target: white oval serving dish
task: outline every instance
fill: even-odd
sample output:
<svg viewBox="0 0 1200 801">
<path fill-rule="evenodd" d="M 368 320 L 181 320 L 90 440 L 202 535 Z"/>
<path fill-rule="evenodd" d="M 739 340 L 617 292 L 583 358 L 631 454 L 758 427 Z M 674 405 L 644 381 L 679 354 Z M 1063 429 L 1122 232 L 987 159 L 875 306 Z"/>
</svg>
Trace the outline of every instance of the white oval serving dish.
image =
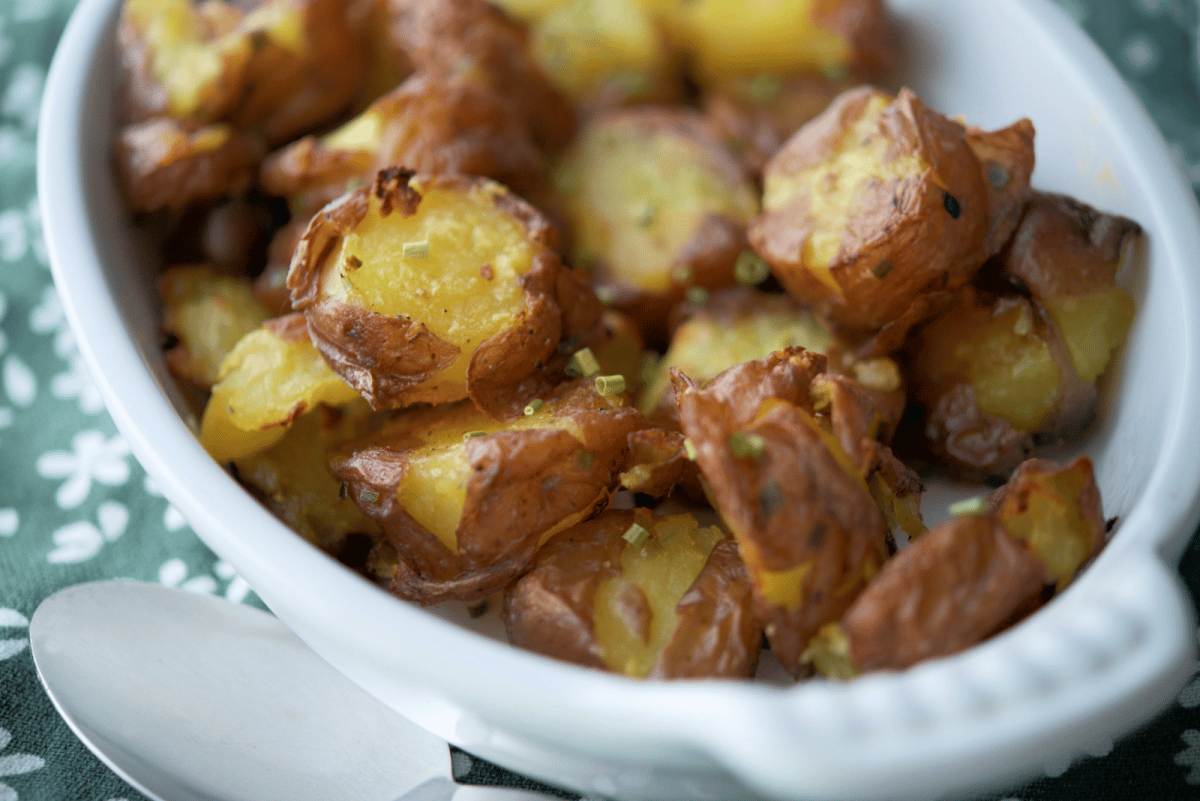
<svg viewBox="0 0 1200 801">
<path fill-rule="evenodd" d="M 385 703 L 461 747 L 505 766 L 586 793 L 634 799 L 923 799 L 971 792 L 1064 766 L 1080 755 L 1100 751 L 1168 703 L 1192 672 L 1195 622 L 1174 564 L 1197 524 L 1200 473 L 1200 225 L 1195 200 L 1142 107 L 1094 45 L 1048 0 L 893 0 L 909 42 L 905 80 L 934 108 L 991 128 L 1028 115 L 1038 130 L 1035 184 L 1137 219 L 1148 232 L 1142 268 L 1129 277 L 1140 311 L 1121 363 L 1109 378 L 1100 421 L 1081 447 L 1094 458 L 1107 514 L 1120 520 L 1109 548 L 1066 593 L 1021 625 L 972 650 L 897 674 L 875 675 L 844 685 L 816 681 L 788 688 L 759 683 L 643 683 L 555 662 L 507 646 L 466 628 L 466 619 L 407 606 L 339 565 L 286 529 L 239 487 L 199 446 L 160 356 L 152 262 L 141 252 L 126 216 L 110 165 L 117 63 L 113 33 L 119 0 L 82 0 L 64 34 L 46 86 L 38 150 L 39 195 L 55 278 L 68 319 L 109 411 L 142 464 L 203 540 L 238 570 L 278 616 L 317 652 Z"/>
</svg>

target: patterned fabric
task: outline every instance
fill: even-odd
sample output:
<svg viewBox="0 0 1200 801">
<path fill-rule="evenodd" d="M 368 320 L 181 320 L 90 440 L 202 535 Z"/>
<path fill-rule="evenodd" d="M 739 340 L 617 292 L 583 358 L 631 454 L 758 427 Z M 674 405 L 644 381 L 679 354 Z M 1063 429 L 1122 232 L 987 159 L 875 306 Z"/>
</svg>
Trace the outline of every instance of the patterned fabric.
<svg viewBox="0 0 1200 801">
<path fill-rule="evenodd" d="M 38 108 L 47 66 L 75 0 L 2 0 L 0 8 L 0 470 L 0 742 L 0 801 L 112 801 L 143 798 L 92 757 L 58 718 L 38 682 L 28 647 L 28 620 L 42 599 L 61 587 L 93 579 L 127 577 L 253 602 L 255 597 L 231 568 L 208 551 L 151 483 L 110 420 L 82 364 L 51 283 L 36 197 L 35 146 Z M 1140 95 L 1171 142 L 1181 168 L 1200 192 L 1200 64 L 1194 42 L 1200 18 L 1200 0 L 1057 0 L 1095 38 Z M 1179 799 L 1200 797 L 1200 682 L 1197 678 L 1155 722 L 1105 753 L 1048 777 L 988 798 L 1021 801 L 1072 799 Z M 459 777 L 471 782 L 521 784 L 521 780 L 456 750 L 453 760 Z M 1193 542 L 1180 568 L 1195 598 L 1200 590 L 1200 548 Z"/>
</svg>

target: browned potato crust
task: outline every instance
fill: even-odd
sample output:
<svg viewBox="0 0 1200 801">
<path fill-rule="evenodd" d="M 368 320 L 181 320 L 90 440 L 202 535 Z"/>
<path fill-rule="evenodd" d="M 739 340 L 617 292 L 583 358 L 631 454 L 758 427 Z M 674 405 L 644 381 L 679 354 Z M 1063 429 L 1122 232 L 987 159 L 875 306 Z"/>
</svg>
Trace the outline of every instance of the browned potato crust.
<svg viewBox="0 0 1200 801">
<path fill-rule="evenodd" d="M 223 123 L 197 126 L 169 118 L 157 118 L 125 127 L 119 133 L 114 148 L 114 157 L 119 177 L 132 211 L 142 213 L 163 210 L 180 210 L 194 202 L 244 192 L 251 184 L 264 150 L 259 141 Z"/>
<path fill-rule="evenodd" d="M 270 143 L 278 144 L 330 118 L 348 105 L 365 79 L 369 61 L 368 46 L 349 18 L 350 0 L 266 0 L 249 10 L 218 0 L 197 4 L 190 0 L 130 0 L 124 7 L 118 30 L 125 75 L 123 104 L 126 121 L 137 122 L 164 115 L 198 124 L 223 120 L 239 127 L 253 128 Z"/>
<path fill-rule="evenodd" d="M 764 214 L 750 227 L 750 241 L 787 289 L 830 320 L 846 338 L 858 342 L 880 335 L 863 350 L 883 354 L 899 347 L 908 328 L 936 311 L 938 295 L 967 283 L 1002 236 L 997 231 L 1010 217 L 1011 196 L 1032 172 L 1032 125 L 1022 124 L 995 135 L 1009 147 L 1014 139 L 1025 149 L 993 147 L 990 156 L 1006 153 L 1021 161 L 1007 166 L 1008 180 L 1002 193 L 991 190 L 973 146 L 963 127 L 928 108 L 907 89 L 894 99 L 878 90 L 865 87 L 844 93 L 822 114 L 796 133 L 770 161 L 764 172 Z"/>
<path fill-rule="evenodd" d="M 574 111 L 569 102 L 550 83 L 529 53 L 528 36 L 523 26 L 507 18 L 503 12 L 484 0 L 387 0 L 388 23 L 392 44 L 416 69 L 445 73 L 478 73 L 513 106 L 521 118 L 527 120 L 539 145 L 548 150 L 555 150 L 566 144 L 576 127 Z"/>
<path fill-rule="evenodd" d="M 294 216 L 306 218 L 356 184 L 368 182 L 378 171 L 397 164 L 425 175 L 456 173 L 490 177 L 518 191 L 545 183 L 545 164 L 524 123 L 498 93 L 473 77 L 419 72 L 376 101 L 359 116 L 324 137 L 307 136 L 268 156 L 260 171 L 260 184 L 268 193 L 288 198 Z"/>
<path fill-rule="evenodd" d="M 510 643 L 545 655 L 587 666 L 653 678 L 745 678 L 751 676 L 758 660 L 762 629 L 751 608 L 750 583 L 732 540 L 721 537 L 701 561 L 690 551 L 705 545 L 682 545 L 685 515 L 656 519 L 643 511 L 611 511 L 556 535 L 539 553 L 534 567 L 505 593 L 504 619 Z M 598 613 L 605 600 L 604 585 L 620 579 L 655 556 L 659 561 L 649 576 L 657 579 L 649 589 L 632 579 L 612 601 L 616 606 L 615 621 L 607 621 Z M 620 646 L 622 631 L 612 632 L 614 625 L 635 635 L 651 653 L 626 662 Z M 625 539 L 634 523 L 645 528 L 648 538 L 640 545 Z M 664 532 L 670 532 L 669 539 L 660 542 Z"/>
<path fill-rule="evenodd" d="M 537 379 L 570 354 L 555 354 L 560 340 L 584 333 L 586 319 L 598 320 L 600 309 L 581 284 L 563 268 L 553 247 L 553 230 L 539 213 L 499 185 L 485 179 L 456 176 L 417 177 L 407 170 L 381 170 L 372 186 L 350 193 L 315 216 L 298 246 L 288 277 L 293 307 L 305 311 L 313 341 L 334 370 L 376 407 L 398 407 L 419 402 L 448 402 L 470 396 L 478 407 L 500 414 L 524 380 Z M 406 243 L 396 238 L 425 237 Z"/>
<path fill-rule="evenodd" d="M 865 671 L 906 668 L 922 660 L 953 654 L 975 644 L 1042 604 L 1047 584 L 1062 589 L 1105 543 L 1105 524 L 1091 464 L 1084 456 L 1062 467 L 1040 459 L 1024 462 L 1002 488 L 970 515 L 940 523 L 887 563 L 837 624 L 825 627 L 805 655 L 823 674 L 847 679 Z"/>
<path fill-rule="evenodd" d="M 810 385 L 825 370 L 824 357 L 795 348 L 725 370 L 702 390 L 677 371 L 674 375 L 681 427 L 693 446 L 710 497 L 736 541 L 754 586 L 755 610 L 765 624 L 772 651 L 793 676 L 806 672 L 801 653 L 820 628 L 840 617 L 887 557 L 885 520 L 873 499 L 853 453 L 846 454 L 834 433 L 822 427 L 810 398 Z"/>
<path fill-rule="evenodd" d="M 539 412 L 502 425 L 464 404 L 407 410 L 383 433 L 344 448 L 331 467 L 364 513 L 380 523 L 389 544 L 374 555 L 375 572 L 396 596 L 426 604 L 452 599 L 472 601 L 485 597 L 528 569 L 540 544 L 559 530 L 585 519 L 607 506 L 620 473 L 628 463 L 627 435 L 647 425 L 641 415 L 617 399 L 600 397 L 589 386 L 565 387 L 567 393 L 549 400 Z M 432 465 L 439 469 L 422 472 L 411 464 Z M 464 438 L 464 432 L 481 434 Z"/>
<path fill-rule="evenodd" d="M 759 178 L 768 161 L 796 131 L 827 108 L 836 97 L 852 85 L 846 80 L 834 80 L 820 73 L 799 73 L 781 77 L 764 73 L 749 77 L 736 77 L 704 87 L 703 110 L 714 130 L 744 166 L 748 174 Z"/>
</svg>

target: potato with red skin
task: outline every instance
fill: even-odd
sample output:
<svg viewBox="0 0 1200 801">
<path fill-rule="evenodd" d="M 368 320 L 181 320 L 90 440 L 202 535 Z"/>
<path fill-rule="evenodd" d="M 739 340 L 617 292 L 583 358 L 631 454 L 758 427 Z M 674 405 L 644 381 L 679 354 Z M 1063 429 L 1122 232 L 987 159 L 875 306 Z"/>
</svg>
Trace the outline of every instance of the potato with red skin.
<svg viewBox="0 0 1200 801">
<path fill-rule="evenodd" d="M 1026 120 L 994 134 L 973 133 L 925 106 L 912 92 L 903 89 L 895 99 L 880 90 L 865 87 L 844 92 L 827 110 L 795 134 L 771 160 L 764 171 L 763 213 L 749 229 L 750 242 L 789 292 L 809 304 L 845 338 L 860 345 L 864 354 L 886 354 L 899 348 L 909 328 L 937 311 L 949 298 L 949 291 L 966 284 L 989 256 L 1005 242 L 1015 221 L 1013 199 L 1027 183 L 1033 166 L 1032 127 Z M 991 159 L 1010 158 L 1002 189 L 989 185 L 977 151 Z"/>
<path fill-rule="evenodd" d="M 836 621 L 887 558 L 887 523 L 866 481 L 880 461 L 868 429 L 864 431 L 862 410 L 853 407 L 869 398 L 864 394 L 834 400 L 847 389 L 825 373 L 825 358 L 795 347 L 725 370 L 702 389 L 677 370 L 673 374 L 681 427 L 693 446 L 709 497 L 736 541 L 753 583 L 756 612 L 765 624 L 772 650 L 786 669 L 797 677 L 808 670 L 801 657 L 810 639 L 827 623 Z M 814 399 L 831 413 L 820 413 Z"/>
<path fill-rule="evenodd" d="M 691 515 L 653 516 L 645 510 L 610 511 L 558 534 L 541 549 L 532 569 L 505 591 L 504 613 L 505 628 L 512 644 L 555 658 L 640 678 L 749 678 L 754 672 L 761 644 L 762 627 L 752 611 L 750 583 L 733 542 L 715 527 L 699 528 Z M 643 542 L 636 534 L 635 524 L 647 532 Z"/>
<path fill-rule="evenodd" d="M 1106 528 L 1090 460 L 1082 456 L 1062 467 L 1043 460 L 1026 460 L 979 513 L 952 519 L 936 526 L 888 562 L 837 623 L 824 628 L 804 655 L 823 675 L 850 679 L 862 672 L 903 669 L 927 659 L 953 654 L 977 643 L 1041 605 L 1045 589 L 1055 584 L 1060 591 L 1104 545 Z"/>
<path fill-rule="evenodd" d="M 392 49 L 416 70 L 453 74 L 478 75 L 525 120 L 539 146 L 550 153 L 567 144 L 575 128 L 575 113 L 570 103 L 550 82 L 530 53 L 528 33 L 522 25 L 510 19 L 499 9 L 484 0 L 387 0 L 386 15 Z"/>
<path fill-rule="evenodd" d="M 240 129 L 251 129 L 274 146 L 330 119 L 350 103 L 367 75 L 369 48 L 350 18 L 350 0 L 265 0 L 250 9 L 218 0 L 197 4 L 190 0 L 131 0 L 125 4 L 117 29 L 124 73 L 122 105 L 124 121 L 131 124 L 165 116 L 193 125 L 225 121 Z"/>
<path fill-rule="evenodd" d="M 739 167 L 695 111 L 663 107 L 636 107 L 603 114 L 591 120 L 552 171 L 555 184 L 563 198 L 563 205 L 572 234 L 572 262 L 591 273 L 598 293 L 611 305 L 635 318 L 649 344 L 665 346 L 667 314 L 691 286 L 712 289 L 735 284 L 735 264 L 746 247 L 745 227 L 758 211 L 757 194 Z"/>
<path fill-rule="evenodd" d="M 332 462 L 332 470 L 364 513 L 379 523 L 386 536 L 371 559 L 375 574 L 397 596 L 424 604 L 452 600 L 475 601 L 487 596 L 527 570 L 538 548 L 550 536 L 595 514 L 608 506 L 621 472 L 629 465 L 628 435 L 646 427 L 645 419 L 618 396 L 599 396 L 589 385 L 567 384 L 534 413 L 502 424 L 466 403 L 404 410 L 384 432 L 342 447 Z"/>
<path fill-rule="evenodd" d="M 244 193 L 251 185 L 264 152 L 260 141 L 224 123 L 199 125 L 162 117 L 127 126 L 119 132 L 114 147 L 114 160 L 121 185 L 131 210 L 135 213 L 182 210 L 192 203 Z"/>
<path fill-rule="evenodd" d="M 1061 442 L 1081 432 L 1095 416 L 1098 380 L 1132 324 L 1133 302 L 1114 279 L 1141 230 L 1127 218 L 1105 214 L 1065 196 L 1031 192 L 1010 246 L 976 278 L 977 288 L 967 287 L 948 308 L 915 333 L 905 355 L 912 396 L 924 410 L 922 429 L 925 447 L 961 478 L 985 478 L 1008 475 L 1036 444 Z"/>
<path fill-rule="evenodd" d="M 356 185 L 369 182 L 378 171 L 397 164 L 424 175 L 459 174 L 489 177 L 519 192 L 546 183 L 546 165 L 525 123 L 495 91 L 476 77 L 418 71 L 355 117 L 330 133 L 306 136 L 267 156 L 259 172 L 260 184 L 267 193 L 287 198 L 293 215 L 305 219 Z"/>
<path fill-rule="evenodd" d="M 500 185 L 483 178 L 459 176 L 416 176 L 408 170 L 382 170 L 372 185 L 348 194 L 315 216 L 297 248 L 287 279 L 293 308 L 304 311 L 312 340 L 333 369 L 377 408 L 396 408 L 420 402 L 443 403 L 470 397 L 477 406 L 499 416 L 519 411 L 529 398 L 560 380 L 574 340 L 585 338 L 598 325 L 602 308 L 580 280 L 564 268 L 554 248 L 554 231 L 542 215 Z"/>
</svg>

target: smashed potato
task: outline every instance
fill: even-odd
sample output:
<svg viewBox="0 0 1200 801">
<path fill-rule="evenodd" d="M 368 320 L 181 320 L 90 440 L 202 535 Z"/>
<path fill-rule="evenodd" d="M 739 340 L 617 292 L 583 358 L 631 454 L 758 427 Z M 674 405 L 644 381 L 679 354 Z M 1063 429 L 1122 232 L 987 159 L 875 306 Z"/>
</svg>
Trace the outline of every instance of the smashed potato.
<svg viewBox="0 0 1200 801">
<path fill-rule="evenodd" d="M 864 446 L 868 431 L 847 429 L 862 422 L 834 416 L 819 421 L 812 399 L 814 381 L 824 374 L 824 358 L 794 347 L 726 370 L 701 389 L 679 371 L 673 373 L 681 426 L 692 446 L 710 498 L 736 541 L 754 588 L 755 605 L 774 654 L 793 676 L 806 672 L 801 656 L 809 641 L 824 625 L 837 620 L 888 557 L 886 521 L 864 480 L 874 466 L 874 450 Z"/>
<path fill-rule="evenodd" d="M 310 341 L 304 316 L 297 313 L 269 321 L 240 339 L 223 362 L 201 420 L 200 442 L 214 459 L 223 463 L 261 451 L 282 439 L 289 425 L 307 411 L 322 403 L 334 406 L 345 405 L 359 399 L 358 393 L 330 370 Z"/>
<path fill-rule="evenodd" d="M 764 171 L 763 215 L 750 227 L 750 241 L 789 292 L 808 303 L 852 342 L 877 337 L 865 350 L 883 354 L 898 349 L 908 328 L 938 310 L 938 299 L 948 300 L 948 291 L 965 284 L 1012 230 L 1011 196 L 1027 182 L 1033 166 L 1032 127 L 1026 120 L 994 135 L 1006 144 L 988 149 L 989 157 L 1009 156 L 1002 191 L 991 189 L 973 145 L 964 127 L 927 108 L 912 92 L 903 89 L 897 97 L 866 87 L 843 93 L 825 112 L 796 133 L 770 161 Z"/>
<path fill-rule="evenodd" d="M 605 508 L 628 461 L 627 435 L 646 426 L 645 419 L 618 396 L 600 396 L 588 385 L 569 387 L 566 393 L 529 406 L 530 413 L 502 424 L 468 403 L 405 410 L 382 433 L 344 447 L 331 468 L 363 512 L 380 523 L 387 540 L 374 551 L 371 568 L 396 596 L 426 604 L 452 599 L 474 601 L 487 596 L 527 570 L 538 548 L 551 536 Z"/>
<path fill-rule="evenodd" d="M 293 308 L 304 311 L 313 341 L 333 370 L 377 408 L 455 401 L 470 396 L 481 408 L 497 408 L 488 392 L 514 387 L 550 362 L 564 330 L 563 310 L 558 298 L 562 265 L 552 248 L 553 231 L 541 215 L 502 186 L 484 179 L 453 176 L 418 177 L 406 170 L 381 171 L 372 186 L 348 194 L 316 215 L 298 246 L 288 278 Z"/>
<path fill-rule="evenodd" d="M 542 548 L 532 569 L 505 592 L 504 619 L 510 643 L 553 657 L 638 678 L 748 678 L 758 662 L 762 628 L 751 610 L 749 581 L 733 543 L 717 526 L 701 527 L 690 514 L 655 517 L 645 510 L 609 512 L 559 533 Z"/>
<path fill-rule="evenodd" d="M 208 266 L 168 268 L 160 277 L 158 287 L 163 306 L 162 328 L 172 345 L 164 354 L 168 367 L 174 375 L 184 378 L 201 387 L 208 388 L 217 382 L 222 362 L 242 337 L 262 325 L 272 314 L 256 299 L 249 280 L 220 275 Z"/>
<path fill-rule="evenodd" d="M 590 271 L 600 296 L 638 321 L 648 342 L 665 339 L 665 318 L 672 304 L 682 299 L 688 287 L 716 288 L 735 284 L 736 259 L 746 249 L 745 226 L 758 212 L 757 196 L 740 169 L 695 112 L 681 109 L 637 108 L 605 114 L 588 124 L 555 170 L 555 182 L 564 197 L 564 205 L 573 230 L 573 257 L 575 264 Z"/>
<path fill-rule="evenodd" d="M 1004 487 L 970 513 L 934 527 L 885 565 L 840 621 L 823 629 L 804 656 L 824 675 L 847 679 L 865 671 L 905 668 L 925 659 L 952 654 L 977 643 L 1008 623 L 1014 613 L 1041 606 L 1044 587 L 1056 587 L 1060 592 L 1084 563 L 1104 546 L 1105 525 L 1090 461 L 1082 456 L 1063 468 L 1038 459 L 1023 463 Z"/>
</svg>

